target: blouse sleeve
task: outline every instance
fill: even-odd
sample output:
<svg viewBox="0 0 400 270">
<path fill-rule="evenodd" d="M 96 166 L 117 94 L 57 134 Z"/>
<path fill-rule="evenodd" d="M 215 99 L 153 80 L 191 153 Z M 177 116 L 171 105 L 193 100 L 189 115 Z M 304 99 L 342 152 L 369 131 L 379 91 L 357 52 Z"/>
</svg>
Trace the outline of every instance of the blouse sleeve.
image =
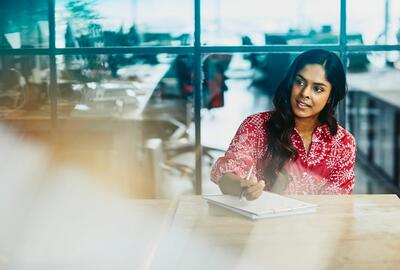
<svg viewBox="0 0 400 270">
<path fill-rule="evenodd" d="M 218 184 L 219 178 L 226 173 L 230 172 L 242 178 L 246 176 L 251 166 L 255 164 L 258 140 L 258 127 L 253 120 L 253 116 L 248 116 L 245 120 L 240 126 L 237 131 L 229 146 L 228 150 L 226 151 L 224 156 L 219 158 L 215 163 L 212 168 L 211 173 L 211 180 Z"/>
<path fill-rule="evenodd" d="M 338 157 L 325 185 L 322 190 L 321 194 L 352 194 L 353 189 L 355 180 L 354 168 L 355 164 L 356 156 L 356 144 L 355 140 L 353 136 L 349 135 L 349 136 L 346 140 L 342 141 L 342 145 L 341 149 L 337 153 Z"/>
</svg>

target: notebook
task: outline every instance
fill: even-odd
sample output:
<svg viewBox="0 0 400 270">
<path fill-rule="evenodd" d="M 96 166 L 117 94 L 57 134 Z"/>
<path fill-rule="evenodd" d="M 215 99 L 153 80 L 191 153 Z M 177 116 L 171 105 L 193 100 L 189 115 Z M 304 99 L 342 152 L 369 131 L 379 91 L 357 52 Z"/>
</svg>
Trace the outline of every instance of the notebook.
<svg viewBox="0 0 400 270">
<path fill-rule="evenodd" d="M 273 193 L 264 191 L 262 195 L 258 199 L 251 201 L 247 201 L 246 199 L 240 200 L 237 196 L 227 195 L 206 195 L 202 197 L 210 203 L 211 203 L 225 208 L 243 215 L 250 218 L 255 219 L 302 214 L 316 212 L 317 205 L 290 198 Z"/>
</svg>

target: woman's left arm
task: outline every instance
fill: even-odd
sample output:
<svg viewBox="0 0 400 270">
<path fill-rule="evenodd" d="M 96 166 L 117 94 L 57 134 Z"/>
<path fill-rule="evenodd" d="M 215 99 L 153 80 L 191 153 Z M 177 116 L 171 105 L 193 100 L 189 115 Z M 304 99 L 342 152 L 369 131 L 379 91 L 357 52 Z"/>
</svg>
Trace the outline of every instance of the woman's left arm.
<svg viewBox="0 0 400 270">
<path fill-rule="evenodd" d="M 331 171 L 326 183 L 321 190 L 321 194 L 352 194 L 353 188 L 354 188 L 355 178 L 354 169 L 356 157 L 356 144 L 355 140 L 353 136 L 350 135 L 341 142 L 339 151 L 337 151 L 337 158 L 334 166 Z"/>
</svg>

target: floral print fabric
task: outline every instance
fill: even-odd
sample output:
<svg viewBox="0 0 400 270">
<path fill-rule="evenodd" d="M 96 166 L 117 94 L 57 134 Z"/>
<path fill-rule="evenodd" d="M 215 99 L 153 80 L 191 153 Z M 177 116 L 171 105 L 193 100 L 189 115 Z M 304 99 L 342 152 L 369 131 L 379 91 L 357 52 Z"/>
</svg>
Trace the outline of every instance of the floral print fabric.
<svg viewBox="0 0 400 270">
<path fill-rule="evenodd" d="M 298 152 L 298 158 L 290 160 L 285 166 L 286 171 L 288 172 L 291 180 L 286 187 L 285 194 L 351 194 L 354 186 L 355 175 L 354 174 L 354 167 L 356 155 L 356 144 L 353 136 L 342 127 L 338 126 L 337 134 L 331 137 L 328 125 L 323 125 L 316 128 L 313 133 L 309 152 L 307 153 L 300 135 L 295 128 L 291 136 L 291 141 Z M 258 179 L 266 181 L 266 190 L 272 189 L 269 183 L 263 175 L 263 167 L 266 162 L 262 160 L 267 150 L 266 126 L 271 115 L 271 112 L 262 112 L 250 116 L 241 124 L 224 156 L 219 158 L 214 165 L 211 172 L 211 180 L 217 183 L 222 175 L 228 172 L 233 173 L 242 178 L 245 178 L 252 165 L 256 166 L 255 174 Z"/>
</svg>

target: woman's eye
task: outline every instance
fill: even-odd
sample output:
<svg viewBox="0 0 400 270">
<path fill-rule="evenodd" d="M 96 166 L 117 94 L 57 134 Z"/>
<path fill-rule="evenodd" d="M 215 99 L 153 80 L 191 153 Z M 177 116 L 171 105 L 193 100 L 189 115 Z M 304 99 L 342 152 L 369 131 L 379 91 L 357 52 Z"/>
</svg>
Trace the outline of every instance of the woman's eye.
<svg viewBox="0 0 400 270">
<path fill-rule="evenodd" d="M 300 80 L 301 79 L 296 79 L 295 82 L 297 85 L 302 86 L 304 85 L 304 81 Z"/>
<path fill-rule="evenodd" d="M 318 87 L 314 87 L 314 91 L 318 93 L 323 92 L 324 89 L 322 87 L 316 86 Z"/>
</svg>

